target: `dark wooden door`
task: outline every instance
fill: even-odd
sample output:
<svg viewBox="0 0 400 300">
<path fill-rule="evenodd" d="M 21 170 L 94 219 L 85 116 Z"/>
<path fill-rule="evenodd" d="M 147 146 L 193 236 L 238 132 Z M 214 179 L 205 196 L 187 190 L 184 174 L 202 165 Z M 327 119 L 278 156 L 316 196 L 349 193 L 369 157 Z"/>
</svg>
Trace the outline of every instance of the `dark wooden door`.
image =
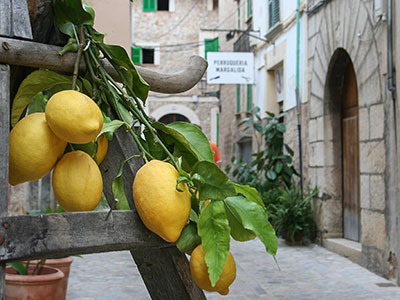
<svg viewBox="0 0 400 300">
<path fill-rule="evenodd" d="M 342 103 L 342 150 L 343 206 L 343 216 L 344 238 L 356 241 L 359 241 L 360 237 L 360 183 L 359 160 L 359 131 L 358 108 L 358 98 L 356 77 L 352 63 L 349 62 L 344 79 Z"/>
</svg>

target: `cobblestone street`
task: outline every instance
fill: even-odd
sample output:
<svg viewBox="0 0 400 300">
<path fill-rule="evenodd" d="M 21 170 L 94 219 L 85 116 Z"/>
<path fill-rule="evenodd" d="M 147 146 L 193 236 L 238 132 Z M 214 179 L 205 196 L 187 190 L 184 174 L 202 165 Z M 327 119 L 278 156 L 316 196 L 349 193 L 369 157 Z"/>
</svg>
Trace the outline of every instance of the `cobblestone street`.
<svg viewBox="0 0 400 300">
<path fill-rule="evenodd" d="M 370 272 L 356 264 L 319 246 L 313 245 L 309 247 L 287 247 L 282 241 L 278 252 L 277 259 L 280 267 L 280 271 L 271 256 L 266 254 L 263 246 L 260 241 L 255 240 L 250 242 L 240 243 L 232 241 L 231 250 L 237 264 L 237 277 L 230 289 L 229 296 L 221 296 L 215 293 L 206 293 L 208 299 L 225 299 L 232 300 L 255 299 L 267 299 L 310 300 L 314 299 L 333 300 L 363 300 L 367 299 L 384 300 L 400 299 L 400 288 L 394 285 L 389 281 Z M 85 255 L 81 258 L 75 258 L 72 266 L 68 290 L 67 300 L 118 300 L 135 299 L 139 300 L 150 299 L 144 284 L 128 251 Z"/>
</svg>

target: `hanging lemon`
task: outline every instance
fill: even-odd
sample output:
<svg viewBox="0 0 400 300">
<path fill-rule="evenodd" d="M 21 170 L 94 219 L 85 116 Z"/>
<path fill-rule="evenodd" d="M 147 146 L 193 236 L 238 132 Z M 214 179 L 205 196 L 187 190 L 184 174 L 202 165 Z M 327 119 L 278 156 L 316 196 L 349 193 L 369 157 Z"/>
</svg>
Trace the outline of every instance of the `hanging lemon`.
<svg viewBox="0 0 400 300">
<path fill-rule="evenodd" d="M 90 98 L 84 94 L 73 90 L 64 90 L 53 95 L 49 100 L 45 108 L 46 119 L 53 132 L 60 138 L 70 143 L 81 144 L 85 144 L 94 140 L 101 131 L 103 124 L 103 116 L 97 104 Z"/>
<path fill-rule="evenodd" d="M 23 182 L 37 180 L 49 173 L 56 163 L 57 159 L 63 154 L 66 146 L 66 142 L 57 137 L 51 130 L 46 121 L 44 113 L 35 113 L 25 117 L 17 123 L 10 133 L 9 164 L 9 184 L 15 185 Z"/>
<path fill-rule="evenodd" d="M 52 183 L 55 197 L 59 204 L 64 210 L 69 212 L 76 211 L 89 211 L 95 209 L 100 202 L 103 188 L 102 177 L 98 166 L 94 160 L 85 152 L 78 150 L 64 155 L 56 165 L 53 172 Z"/>
<path fill-rule="evenodd" d="M 190 268 L 191 274 L 194 280 L 199 287 L 205 290 L 212 292 L 216 291 L 222 295 L 227 295 L 229 292 L 229 287 L 236 278 L 236 267 L 235 262 L 231 253 L 229 252 L 226 263 L 220 277 L 216 283 L 216 285 L 212 288 L 209 278 L 208 268 L 204 258 L 205 252 L 202 245 L 198 245 L 193 251 L 191 255 L 190 262 Z"/>
<path fill-rule="evenodd" d="M 108 149 L 108 140 L 104 134 L 103 134 L 98 138 L 97 143 L 97 147 L 96 160 L 99 166 L 101 163 L 104 159 L 107 153 Z"/>
<path fill-rule="evenodd" d="M 177 181 L 179 174 L 171 164 L 157 160 L 152 160 L 140 168 L 137 173 L 133 185 L 133 192 L 134 202 L 138 213 L 145 226 L 150 230 L 169 242 L 175 242 L 179 237 L 183 228 L 187 222 L 190 213 L 191 205 L 190 199 L 191 195 L 187 187 L 184 183 L 180 183 L 179 187 L 183 192 L 178 191 L 176 188 Z"/>
</svg>

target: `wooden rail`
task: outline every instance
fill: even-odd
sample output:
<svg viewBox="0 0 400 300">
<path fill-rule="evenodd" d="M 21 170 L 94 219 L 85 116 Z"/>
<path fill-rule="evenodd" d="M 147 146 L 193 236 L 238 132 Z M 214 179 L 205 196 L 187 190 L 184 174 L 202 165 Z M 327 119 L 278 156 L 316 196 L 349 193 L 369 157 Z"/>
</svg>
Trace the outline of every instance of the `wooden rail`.
<svg viewBox="0 0 400 300">
<path fill-rule="evenodd" d="M 0 37 L 0 63 L 38 68 L 45 68 L 57 71 L 72 73 L 76 55 L 75 53 L 67 53 L 61 56 L 57 53 L 63 48 L 56 46 L 27 41 Z M 207 67 L 207 62 L 199 56 L 192 56 L 184 69 L 175 73 L 164 73 L 151 70 L 138 66 L 136 68 L 139 73 L 150 86 L 151 91 L 169 94 L 181 93 L 190 89 L 200 81 Z M 119 80 L 118 75 L 107 61 L 104 61 L 104 65 L 107 71 L 117 80 Z M 86 67 L 82 60 L 80 67 L 81 72 L 85 71 Z"/>
</svg>

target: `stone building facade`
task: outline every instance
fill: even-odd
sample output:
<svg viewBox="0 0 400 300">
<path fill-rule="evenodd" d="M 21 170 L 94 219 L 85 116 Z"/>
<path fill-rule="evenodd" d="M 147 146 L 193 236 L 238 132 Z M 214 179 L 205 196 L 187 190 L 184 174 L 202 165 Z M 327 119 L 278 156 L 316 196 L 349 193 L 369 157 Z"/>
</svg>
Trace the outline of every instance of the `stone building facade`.
<svg viewBox="0 0 400 300">
<path fill-rule="evenodd" d="M 398 115 L 397 92 L 388 90 L 388 59 L 397 56 L 399 48 L 393 45 L 393 57 L 387 43 L 388 36 L 395 37 L 399 30 L 394 25 L 392 34 L 388 30 L 388 18 L 398 15 L 400 8 L 391 1 L 356 0 L 352 1 L 333 0 L 324 2 L 322 6 L 316 1 L 308 1 L 308 98 L 309 102 L 308 141 L 308 182 L 318 187 L 322 195 L 319 205 L 318 224 L 324 244 L 329 247 L 350 247 L 357 255 L 355 260 L 371 270 L 394 280 L 398 280 L 399 233 L 398 220 L 399 213 L 398 170 Z M 393 4 L 391 11 L 388 4 Z M 345 241 L 339 241 L 344 237 Z"/>
<path fill-rule="evenodd" d="M 132 16 L 131 20 L 132 26 L 132 49 L 141 55 L 141 66 L 167 73 L 171 73 L 183 70 L 192 55 L 198 55 L 205 57 L 206 40 L 218 46 L 218 41 L 215 40 L 216 36 L 213 32 L 202 31 L 201 29 L 216 26 L 218 18 L 218 1 L 175 0 L 155 1 L 156 7 L 145 7 L 150 1 L 137 0 L 132 2 Z M 169 121 L 188 121 L 200 126 L 209 139 L 218 143 L 218 138 L 220 106 L 218 86 L 207 86 L 205 78 L 188 92 L 176 95 L 168 95 L 150 92 L 147 102 L 147 112 L 156 120 Z"/>
</svg>

